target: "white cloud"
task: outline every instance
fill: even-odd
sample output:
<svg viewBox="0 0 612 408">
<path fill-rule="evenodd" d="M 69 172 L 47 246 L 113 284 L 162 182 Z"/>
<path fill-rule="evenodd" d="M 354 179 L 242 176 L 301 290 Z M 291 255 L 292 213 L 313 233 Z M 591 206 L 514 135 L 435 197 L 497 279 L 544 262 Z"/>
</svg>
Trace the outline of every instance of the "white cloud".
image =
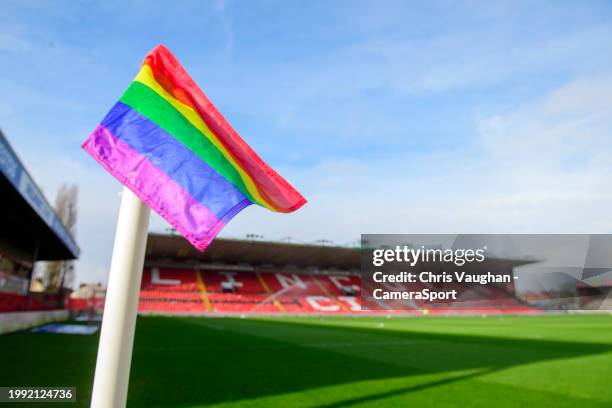
<svg viewBox="0 0 612 408">
<path fill-rule="evenodd" d="M 310 201 L 304 208 L 293 214 L 276 214 L 254 206 L 248 208 L 236 217 L 222 233 L 226 236 L 243 236 L 248 233 L 258 233 L 274 239 L 290 236 L 300 241 L 312 241 L 325 237 L 341 244 L 356 240 L 361 233 L 576 232 L 608 232 L 612 226 L 609 216 L 609 204 L 612 198 L 607 175 L 612 172 L 612 163 L 608 157 L 612 119 L 612 81 L 609 76 L 575 81 L 534 102 L 505 113 L 481 119 L 473 147 L 462 151 L 417 155 L 408 160 L 400 153 L 380 159 L 359 161 L 352 159 L 327 160 L 311 168 L 278 168 L 279 172 L 287 177 Z M 121 186 L 91 160 L 65 156 L 58 160 L 47 151 L 29 149 L 24 155 L 24 160 L 51 200 L 61 182 L 75 182 L 81 187 L 77 238 L 83 252 L 77 268 L 79 281 L 105 281 L 111 254 Z M 153 230 L 164 230 L 168 225 L 156 215 L 150 224 Z"/>
<path fill-rule="evenodd" d="M 409 162 L 400 158 L 381 160 L 325 162 L 313 169 L 285 171 L 291 180 L 296 180 L 310 202 L 304 209 L 287 217 L 249 208 L 227 227 L 226 234 L 238 235 L 248 232 L 257 232 L 272 237 L 293 236 L 308 240 L 330 238 L 339 243 L 351 241 L 361 233 L 485 233 L 581 233 L 609 232 L 612 225 L 609 215 L 612 192 L 609 184 L 612 162 L 609 158 L 612 123 L 612 77 L 600 77 L 571 82 L 539 100 L 507 113 L 481 119 L 474 147 L 465 151 L 423 156 Z"/>
<path fill-rule="evenodd" d="M 574 81 L 554 91 L 540 101 L 520 108 L 513 112 L 495 116 L 483 120 L 481 126 L 482 140 L 486 147 L 498 158 L 507 160 L 511 156 L 520 161 L 543 157 L 542 165 L 552 163 L 557 166 L 567 164 L 573 159 L 578 162 L 589 161 L 605 161 L 612 146 L 612 140 L 609 136 L 611 125 L 610 121 L 612 102 L 612 76 L 602 76 Z"/>
<path fill-rule="evenodd" d="M 485 27 L 423 31 L 432 21 L 396 34 L 385 32 L 391 22 L 406 28 L 406 14 L 376 4 L 374 16 L 364 19 L 361 7 L 357 16 L 365 34 L 344 26 L 342 42 L 330 37 L 330 45 L 293 58 L 281 51 L 273 55 L 269 39 L 244 47 L 244 34 L 224 2 L 218 2 L 210 25 L 183 17 L 183 23 L 205 28 L 219 37 L 224 54 L 212 56 L 196 44 L 174 37 L 177 44 L 184 44 L 185 54 L 195 67 L 215 66 L 216 70 L 201 71 L 203 83 L 219 91 L 213 100 L 260 121 L 252 126 L 273 123 L 297 145 L 295 155 L 337 143 L 326 158 L 311 167 L 278 168 L 310 201 L 295 214 L 280 215 L 252 206 L 236 217 L 222 234 L 239 237 L 251 232 L 274 238 L 289 236 L 306 242 L 328 237 L 339 243 L 353 241 L 363 232 L 608 232 L 612 226 L 609 215 L 612 129 L 612 77 L 586 77 L 612 62 L 609 41 L 612 31 L 609 25 L 575 26 L 549 36 L 542 29 L 533 39 L 516 24 L 525 14 L 510 16 L 516 20 L 497 30 L 509 18 L 507 9 L 499 10 L 498 18 L 482 17 Z M 11 100 L 0 103 L 2 126 L 52 203 L 60 182 L 77 182 L 81 189 L 77 240 L 84 251 L 78 267 L 79 280 L 105 280 L 111 254 L 121 186 L 76 147 L 129 80 L 135 68 L 124 63 L 113 66 L 106 55 L 107 43 L 82 50 L 74 40 L 61 42 L 59 33 L 47 27 L 5 27 L 0 30 L 0 51 L 23 52 L 24 79 L 17 62 L 0 83 L 0 88 Z M 499 106 L 494 85 L 508 92 L 516 81 L 527 87 L 541 85 L 540 77 L 559 75 L 553 83 L 581 74 L 587 78 L 568 83 L 544 97 L 509 110 L 480 118 L 471 140 L 461 139 L 461 151 L 389 151 L 396 141 L 402 147 L 411 118 L 400 109 L 411 109 L 425 101 L 437 115 L 436 102 L 459 97 L 459 91 L 482 92 L 488 103 Z M 119 15 L 118 34 L 128 36 L 136 15 L 158 15 L 157 9 L 144 3 Z M 39 1 L 27 6 L 66 22 L 76 22 L 89 5 L 67 12 L 49 3 L 42 11 Z M 113 44 L 113 60 L 130 54 L 149 41 L 147 37 Z M 385 141 L 388 147 L 373 157 L 342 152 L 353 144 L 372 146 Z M 68 84 L 67 78 L 77 80 L 70 89 L 47 88 L 45 84 Z M 80 84 L 104 80 L 94 94 Z M 158 217 L 152 217 L 152 229 L 163 230 L 168 226 Z M 191 7 L 184 5 L 182 11 L 173 9 L 173 16 L 188 16 Z M 266 134 L 256 147 L 268 148 L 271 138 Z M 39 68 L 40 76 L 27 76 L 27 71 Z M 267 51 L 258 58 L 250 57 L 251 52 Z M 46 132 L 62 122 L 62 131 Z M 355 13 L 340 7 L 341 15 Z M 176 32 L 176 25 L 169 24 L 168 32 Z M 52 45 L 40 39 L 57 39 Z M 163 25 L 154 29 L 165 34 Z"/>
</svg>

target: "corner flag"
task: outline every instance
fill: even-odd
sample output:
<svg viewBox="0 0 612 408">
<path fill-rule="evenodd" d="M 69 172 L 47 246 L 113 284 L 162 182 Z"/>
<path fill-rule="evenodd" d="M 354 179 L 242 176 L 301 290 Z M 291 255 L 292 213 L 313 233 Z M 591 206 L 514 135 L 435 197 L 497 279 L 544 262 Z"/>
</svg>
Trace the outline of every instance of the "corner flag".
<svg viewBox="0 0 612 408">
<path fill-rule="evenodd" d="M 175 57 L 161 44 L 147 55 L 136 78 L 83 145 L 84 149 L 110 173 L 173 226 L 199 250 L 205 249 L 226 223 L 247 205 L 257 204 L 277 212 L 293 212 L 306 202 L 302 195 L 260 158 L 235 131 L 200 89 Z"/>
<path fill-rule="evenodd" d="M 154 209 L 199 250 L 204 250 L 227 222 L 248 205 L 257 204 L 277 212 L 293 212 L 306 202 L 302 195 L 261 159 L 235 131 L 204 94 L 169 50 L 160 45 L 147 56 L 139 73 L 120 99 L 84 143 L 83 148 L 124 186 L 114 245 L 98 352 L 91 405 L 95 408 L 123 408 L 126 403 L 140 284 L 143 268 L 150 208 Z"/>
</svg>

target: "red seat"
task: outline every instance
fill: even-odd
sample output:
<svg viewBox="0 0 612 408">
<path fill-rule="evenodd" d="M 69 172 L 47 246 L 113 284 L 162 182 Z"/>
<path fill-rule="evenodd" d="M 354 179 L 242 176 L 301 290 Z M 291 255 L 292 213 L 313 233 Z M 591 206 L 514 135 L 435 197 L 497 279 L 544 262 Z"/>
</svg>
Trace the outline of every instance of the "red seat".
<svg viewBox="0 0 612 408">
<path fill-rule="evenodd" d="M 390 301 L 384 302 L 368 300 L 361 311 L 361 277 L 357 275 L 328 275 L 301 273 L 294 271 L 263 271 L 258 273 L 251 271 L 196 271 L 192 269 L 144 269 L 140 297 L 139 312 L 159 313 L 280 314 L 284 313 L 303 314 L 422 313 L 425 308 L 432 313 L 501 313 L 507 311 L 517 312 L 535 310 L 513 297 L 505 288 L 475 286 L 469 287 L 458 284 L 445 285 L 445 290 L 456 288 L 461 294 L 461 302 Z M 407 288 L 414 291 L 434 286 L 411 283 L 409 287 L 402 286 L 394 290 Z"/>
</svg>

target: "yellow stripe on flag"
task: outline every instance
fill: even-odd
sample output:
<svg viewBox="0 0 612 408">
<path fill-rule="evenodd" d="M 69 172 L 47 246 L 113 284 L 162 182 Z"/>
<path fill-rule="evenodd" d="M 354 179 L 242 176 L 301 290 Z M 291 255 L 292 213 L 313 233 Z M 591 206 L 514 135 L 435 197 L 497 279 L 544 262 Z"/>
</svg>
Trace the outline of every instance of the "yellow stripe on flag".
<svg viewBox="0 0 612 408">
<path fill-rule="evenodd" d="M 150 88 L 158 94 L 169 103 L 178 111 L 197 129 L 214 144 L 216 148 L 220 151 L 238 172 L 250 194 L 256 202 L 273 211 L 277 211 L 262 197 L 250 176 L 237 163 L 231 154 L 226 149 L 213 132 L 212 132 L 194 109 L 186 105 L 167 92 L 156 80 L 150 67 L 146 64 L 144 64 L 134 80 L 143 84 Z"/>
</svg>

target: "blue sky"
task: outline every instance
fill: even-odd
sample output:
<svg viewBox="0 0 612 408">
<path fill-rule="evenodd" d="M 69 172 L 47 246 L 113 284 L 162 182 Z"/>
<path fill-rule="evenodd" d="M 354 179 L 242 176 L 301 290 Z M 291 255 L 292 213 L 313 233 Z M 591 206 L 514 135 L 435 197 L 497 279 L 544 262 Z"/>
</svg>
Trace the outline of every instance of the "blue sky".
<svg viewBox="0 0 612 408">
<path fill-rule="evenodd" d="M 294 215 L 277 215 L 252 206 L 235 218 L 222 234 L 237 237 L 256 232 L 274 240 L 287 236 L 306 242 L 325 237 L 341 244 L 357 240 L 360 233 L 487 232 L 611 232 L 612 221 L 609 215 L 612 130 L 612 2 L 538 2 L 230 1 L 177 1 L 169 8 L 162 2 L 84 2 L 4 1 L 0 13 L 0 125 L 51 202 L 61 182 L 79 183 L 81 191 L 77 238 L 84 252 L 78 266 L 79 280 L 106 280 L 121 187 L 78 147 L 133 79 L 146 52 L 160 42 L 169 47 L 242 136 L 309 199 L 309 204 Z M 154 216 L 151 229 L 164 230 L 165 222 Z"/>
</svg>

